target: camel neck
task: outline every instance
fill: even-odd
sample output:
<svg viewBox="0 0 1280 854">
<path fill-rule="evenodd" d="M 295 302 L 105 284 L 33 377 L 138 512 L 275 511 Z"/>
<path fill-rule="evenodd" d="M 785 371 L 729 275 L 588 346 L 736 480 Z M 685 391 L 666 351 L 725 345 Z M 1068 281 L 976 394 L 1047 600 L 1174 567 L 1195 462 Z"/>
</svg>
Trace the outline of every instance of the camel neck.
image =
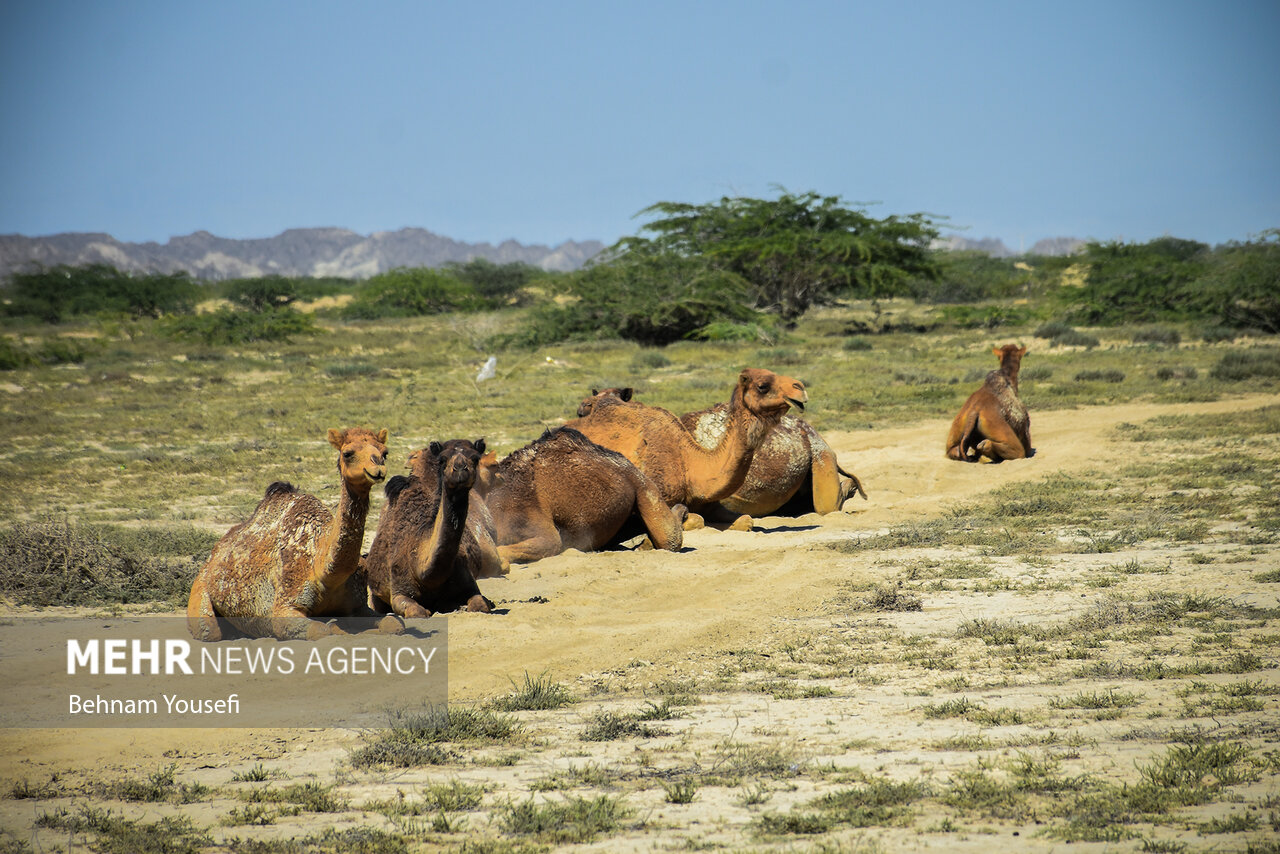
<svg viewBox="0 0 1280 854">
<path fill-rule="evenodd" d="M 771 426 L 748 410 L 741 398 L 740 391 L 736 391 L 726 410 L 725 430 L 716 446 L 709 451 L 711 471 L 717 473 L 707 487 L 706 502 L 717 501 L 735 493 L 744 483 L 755 451 L 763 442 Z"/>
<path fill-rule="evenodd" d="M 345 582 L 358 565 L 370 500 L 369 493 L 354 491 L 344 478 L 338 507 L 323 536 L 316 558 L 315 578 L 324 588 L 328 589 Z"/>
<path fill-rule="evenodd" d="M 463 534 L 469 503 L 470 487 L 455 489 L 446 488 L 442 469 L 437 478 L 437 489 L 440 499 L 430 538 L 430 546 L 420 551 L 416 572 L 420 581 L 434 574 L 451 571 Z"/>
</svg>

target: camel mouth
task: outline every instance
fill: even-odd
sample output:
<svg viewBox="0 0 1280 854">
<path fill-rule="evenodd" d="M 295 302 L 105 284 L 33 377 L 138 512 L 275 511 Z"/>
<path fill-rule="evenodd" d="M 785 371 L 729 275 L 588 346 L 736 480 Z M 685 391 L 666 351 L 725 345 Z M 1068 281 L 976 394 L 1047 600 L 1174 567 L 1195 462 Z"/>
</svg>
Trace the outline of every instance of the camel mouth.
<svg viewBox="0 0 1280 854">
<path fill-rule="evenodd" d="M 799 411 L 804 411 L 805 409 L 804 401 L 800 400 L 801 399 L 787 397 L 786 399 L 792 406 L 796 407 Z"/>
<path fill-rule="evenodd" d="M 375 472 L 374 473 L 365 468 L 364 473 L 367 479 L 374 483 L 378 483 L 385 479 L 385 470 L 380 470 Z"/>
</svg>

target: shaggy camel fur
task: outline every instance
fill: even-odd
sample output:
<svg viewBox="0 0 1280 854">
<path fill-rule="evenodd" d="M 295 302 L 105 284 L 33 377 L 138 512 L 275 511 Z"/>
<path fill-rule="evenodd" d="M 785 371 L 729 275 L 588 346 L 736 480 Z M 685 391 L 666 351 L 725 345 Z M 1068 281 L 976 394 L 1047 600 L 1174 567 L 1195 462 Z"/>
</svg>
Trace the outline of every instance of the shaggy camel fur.
<svg viewBox="0 0 1280 854">
<path fill-rule="evenodd" d="M 623 454 L 654 481 L 667 504 L 681 504 L 694 508 L 716 503 L 738 491 L 746 479 L 753 454 L 792 405 L 802 410 L 808 398 L 802 382 L 762 369 L 742 370 L 726 410 L 726 428 L 720 442 L 711 450 L 699 444 L 671 411 L 611 397 L 599 397 L 588 415 L 566 425 L 582 432 L 594 442 Z"/>
<path fill-rule="evenodd" d="M 1008 459 L 1023 459 L 1033 455 L 1029 430 L 1029 415 L 1018 395 L 1018 375 L 1022 358 L 1027 348 L 1009 344 L 991 351 L 1000 359 L 1000 368 L 987 374 L 984 384 L 967 399 L 950 427 L 946 442 L 946 455 L 953 460 L 975 462 L 984 456 L 995 463 Z"/>
<path fill-rule="evenodd" d="M 496 522 L 500 555 L 510 562 L 532 562 L 572 548 L 586 551 L 597 550 L 643 532 L 627 523 L 637 514 L 656 547 L 678 552 L 683 542 L 684 506 L 668 507 L 655 485 L 622 455 L 598 446 L 576 430 L 561 428 L 545 432 L 542 437 L 498 462 L 491 454 L 482 459 L 478 489 Z"/>
<path fill-rule="evenodd" d="M 837 511 L 855 494 L 868 498 L 859 479 L 840 466 L 834 453 L 813 427 L 801 419 L 786 414 L 754 454 L 746 479 L 738 491 L 706 511 L 723 521 L 731 521 L 741 516 L 824 514 Z M 702 446 L 711 448 L 718 444 L 726 429 L 728 406 L 722 403 L 708 409 L 680 416 L 680 422 Z M 578 415 L 584 417 L 592 412 L 597 400 L 608 396 L 629 402 L 635 393 L 631 387 L 596 389 L 579 404 Z"/>
<path fill-rule="evenodd" d="M 449 611 L 464 607 L 469 611 L 491 612 L 492 606 L 479 592 L 472 569 L 481 570 L 482 551 L 467 526 L 472 492 L 485 444 L 482 438 L 473 443 L 465 440 L 431 443 L 425 453 L 418 453 L 415 467 L 422 475 L 392 477 L 385 490 L 389 502 L 381 516 L 374 542 L 364 562 L 371 608 L 380 612 L 392 611 L 406 618 L 429 617 L 433 611 Z"/>
<path fill-rule="evenodd" d="M 328 442 L 339 451 L 338 464 L 342 489 L 336 513 L 330 512 L 319 499 L 282 482 L 272 483 L 249 519 L 231 529 L 215 546 L 208 561 L 194 579 L 187 610 L 188 628 L 197 640 L 218 641 L 224 636 L 220 618 L 247 635 L 312 639 L 343 631 L 334 623 L 316 618 L 375 615 L 367 608 L 364 582 L 357 572 L 372 485 L 384 479 L 387 430 L 374 433 L 361 427 L 344 430 L 328 430 Z M 389 632 L 404 628 L 397 618 L 381 621 L 378 629 Z"/>
</svg>

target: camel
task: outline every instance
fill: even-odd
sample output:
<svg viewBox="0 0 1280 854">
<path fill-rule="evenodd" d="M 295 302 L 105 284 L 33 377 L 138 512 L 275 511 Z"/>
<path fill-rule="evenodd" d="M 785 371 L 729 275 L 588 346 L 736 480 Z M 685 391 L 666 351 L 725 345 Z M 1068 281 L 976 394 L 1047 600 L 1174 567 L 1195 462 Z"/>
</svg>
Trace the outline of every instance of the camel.
<svg viewBox="0 0 1280 854">
<path fill-rule="evenodd" d="M 671 411 L 609 396 L 597 398 L 589 414 L 567 424 L 595 442 L 625 455 L 656 484 L 665 502 L 695 509 L 716 503 L 735 493 L 744 484 L 754 454 L 792 405 L 802 410 L 808 398 L 802 382 L 764 369 L 743 369 L 726 406 L 725 431 L 719 442 L 711 449 L 701 446 Z"/>
<path fill-rule="evenodd" d="M 967 399 L 951 425 L 946 442 L 946 456 L 953 460 L 975 462 L 985 457 L 996 463 L 1008 459 L 1023 459 L 1034 455 L 1029 432 L 1029 415 L 1018 395 L 1018 375 L 1022 358 L 1027 348 L 1009 344 L 991 350 L 1000 360 L 1000 368 L 987 374 L 984 384 Z"/>
<path fill-rule="evenodd" d="M 506 576 L 510 569 L 509 564 L 498 554 L 496 542 L 496 525 L 488 508 L 473 485 L 469 499 L 469 508 L 466 519 L 466 528 L 460 550 L 468 568 L 476 579 Z M 436 482 L 437 457 L 429 447 L 411 453 L 408 459 L 411 475 L 424 480 L 427 487 Z M 486 457 L 492 459 L 492 452 L 482 455 L 482 460 Z"/>
<path fill-rule="evenodd" d="M 379 612 L 391 611 L 405 618 L 427 618 L 435 611 L 449 611 L 464 607 L 467 611 L 491 612 L 492 604 L 478 591 L 474 571 L 485 571 L 483 551 L 467 522 L 480 459 L 486 450 L 483 438 L 473 442 L 462 440 L 432 442 L 426 450 L 415 455 L 413 477 L 398 476 L 389 481 L 385 490 L 388 501 L 380 519 L 374 542 L 364 562 L 371 608 Z"/>
<path fill-rule="evenodd" d="M 722 521 L 731 521 L 741 516 L 826 514 L 838 510 L 855 494 L 868 498 L 860 480 L 840 466 L 834 453 L 813 427 L 804 420 L 785 414 L 754 454 L 746 479 L 740 489 L 707 511 Z M 679 421 L 702 446 L 712 448 L 720 441 L 726 429 L 727 405 L 722 403 L 708 409 L 683 415 Z M 625 402 L 633 399 L 633 388 L 591 389 L 591 396 L 581 402 L 578 409 L 579 418 L 590 414 L 599 398 L 614 397 Z"/>
<path fill-rule="evenodd" d="M 363 578 L 357 573 L 372 485 L 384 479 L 387 430 L 348 429 L 327 431 L 328 442 L 337 450 L 342 493 L 335 513 L 330 511 L 319 499 L 283 482 L 272 483 L 250 517 L 227 532 L 213 548 L 210 558 L 194 579 L 187 609 L 188 627 L 194 638 L 213 642 L 223 638 L 222 620 L 249 636 L 314 639 L 344 632 L 331 617 L 376 616 L 367 608 Z M 379 621 L 378 630 L 393 633 L 403 628 L 402 621 L 392 618 Z"/>
<path fill-rule="evenodd" d="M 678 552 L 683 545 L 684 506 L 668 507 L 655 484 L 625 457 L 595 444 L 580 432 L 564 427 L 545 432 L 539 439 L 499 461 L 491 454 L 482 459 L 478 491 L 496 521 L 498 552 L 506 561 L 528 563 L 574 548 L 585 551 L 597 550 L 643 532 L 630 522 L 637 514 L 655 547 Z"/>
</svg>

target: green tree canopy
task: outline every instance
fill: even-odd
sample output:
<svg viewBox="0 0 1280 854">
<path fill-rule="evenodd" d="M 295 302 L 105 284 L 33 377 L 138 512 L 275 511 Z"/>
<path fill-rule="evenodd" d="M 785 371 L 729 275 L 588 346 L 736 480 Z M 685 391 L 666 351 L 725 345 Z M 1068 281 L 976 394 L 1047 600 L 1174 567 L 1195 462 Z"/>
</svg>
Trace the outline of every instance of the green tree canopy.
<svg viewBox="0 0 1280 854">
<path fill-rule="evenodd" d="M 935 277 L 938 270 L 927 248 L 939 231 L 924 213 L 875 219 L 862 210 L 847 206 L 838 196 L 822 196 L 812 191 L 798 195 L 783 191 L 776 200 L 723 196 L 718 202 L 699 205 L 661 201 L 640 213 L 661 215 L 640 229 L 653 235 L 624 238 L 609 251 L 605 264 L 640 254 L 668 253 L 687 258 L 697 258 L 712 268 L 738 275 L 750 285 L 756 307 L 778 313 L 786 321 L 794 320 L 812 306 L 826 303 L 842 293 L 874 298 L 902 293 L 912 277 Z"/>
</svg>

